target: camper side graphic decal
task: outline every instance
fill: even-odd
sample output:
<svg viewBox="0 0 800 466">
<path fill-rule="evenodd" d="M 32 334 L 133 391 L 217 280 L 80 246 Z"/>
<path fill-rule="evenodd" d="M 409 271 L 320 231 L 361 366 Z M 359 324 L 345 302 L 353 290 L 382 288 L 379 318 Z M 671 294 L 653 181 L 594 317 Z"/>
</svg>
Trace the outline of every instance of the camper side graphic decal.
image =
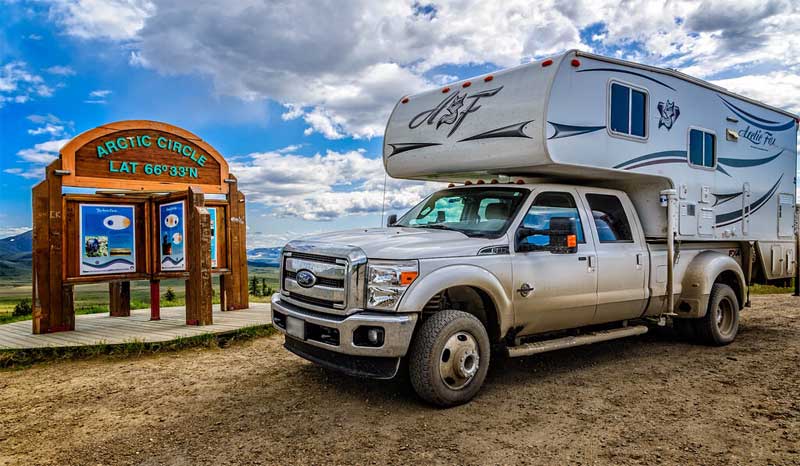
<svg viewBox="0 0 800 466">
<path fill-rule="evenodd" d="M 642 155 L 615 165 L 613 168 L 617 169 L 630 170 L 647 166 L 664 164 L 681 163 L 687 163 L 687 158 L 686 151 L 682 150 L 675 150 L 671 151 L 663 151 Z M 716 170 L 729 177 L 733 176 L 723 167 L 734 168 L 749 168 L 764 165 L 774 160 L 784 152 L 784 149 L 776 154 L 768 157 L 757 159 L 746 159 L 722 157 L 718 158 Z"/>
<path fill-rule="evenodd" d="M 550 121 L 547 122 L 554 128 L 554 132 L 548 139 L 548 140 L 564 138 L 585 134 L 605 129 L 606 125 L 600 126 L 580 126 L 557 123 Z"/>
<path fill-rule="evenodd" d="M 523 130 L 525 126 L 535 120 L 528 120 L 522 122 L 483 132 L 473 136 L 459 140 L 458 142 L 462 142 L 475 140 L 495 138 L 515 137 L 532 139 L 531 137 L 525 134 Z"/>
<path fill-rule="evenodd" d="M 793 128 L 795 124 L 794 118 L 784 123 L 780 123 L 775 121 L 756 116 L 735 105 L 719 95 L 718 96 L 728 109 L 745 121 L 758 128 L 768 131 L 782 131 Z"/>
<path fill-rule="evenodd" d="M 783 175 L 781 175 L 771 189 L 761 197 L 749 205 L 749 210 L 751 216 L 754 213 L 766 204 L 773 197 L 777 190 L 782 179 Z M 717 215 L 715 216 L 716 227 L 721 227 L 736 223 L 742 219 L 742 209 L 738 209 L 728 213 Z"/>
<path fill-rule="evenodd" d="M 658 128 L 665 127 L 669 132 L 680 114 L 680 108 L 672 101 L 667 98 L 666 102 L 660 102 L 657 104 L 657 108 L 660 114 L 660 120 L 659 118 Z"/>
<path fill-rule="evenodd" d="M 651 81 L 670 89 L 676 92 L 676 89 L 669 85 L 663 82 L 643 74 L 627 70 L 622 69 L 610 68 L 593 68 L 591 69 L 586 69 L 577 71 L 578 73 L 587 72 L 603 71 L 608 72 L 620 73 L 632 75 Z"/>
<path fill-rule="evenodd" d="M 470 94 L 466 92 L 457 92 L 444 98 L 438 105 L 431 109 L 422 112 L 418 114 L 410 120 L 408 125 L 409 129 L 415 129 L 425 123 L 428 125 L 434 125 L 437 130 L 443 125 L 451 125 L 450 130 L 447 135 L 448 138 L 454 133 L 463 122 L 468 115 L 475 112 L 482 107 L 477 103 L 483 98 L 491 97 L 499 93 L 503 88 L 503 86 Z M 469 101 L 468 105 L 465 103 Z"/>
</svg>

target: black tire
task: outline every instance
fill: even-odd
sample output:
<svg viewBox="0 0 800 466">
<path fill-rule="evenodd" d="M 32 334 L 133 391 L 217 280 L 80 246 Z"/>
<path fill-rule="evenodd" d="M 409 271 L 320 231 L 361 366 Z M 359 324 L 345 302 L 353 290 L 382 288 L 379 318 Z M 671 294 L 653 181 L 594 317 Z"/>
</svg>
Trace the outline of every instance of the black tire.
<svg viewBox="0 0 800 466">
<path fill-rule="evenodd" d="M 710 294 L 708 308 L 704 317 L 694 320 L 694 332 L 698 342 L 715 346 L 723 346 L 731 343 L 735 338 L 738 332 L 739 320 L 739 303 L 735 292 L 730 286 L 720 283 L 715 283 Z"/>
<path fill-rule="evenodd" d="M 454 310 L 444 310 L 433 315 L 423 322 L 412 342 L 409 354 L 409 373 L 412 385 L 418 395 L 428 402 L 441 407 L 450 407 L 465 403 L 472 399 L 482 386 L 489 367 L 491 348 L 487 332 L 480 320 L 468 313 Z M 447 368 L 452 369 L 453 376 L 442 376 L 450 373 Z"/>
</svg>

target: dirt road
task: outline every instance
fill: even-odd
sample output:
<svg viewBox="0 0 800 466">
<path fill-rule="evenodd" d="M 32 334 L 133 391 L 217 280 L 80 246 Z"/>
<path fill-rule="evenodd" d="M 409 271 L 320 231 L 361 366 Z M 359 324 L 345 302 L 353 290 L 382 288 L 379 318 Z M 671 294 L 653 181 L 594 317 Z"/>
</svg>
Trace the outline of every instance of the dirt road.
<svg viewBox="0 0 800 466">
<path fill-rule="evenodd" d="M 482 392 L 473 403 L 446 411 L 423 405 L 406 385 L 353 379 L 319 369 L 283 350 L 278 336 L 220 349 L 192 350 L 130 359 L 99 358 L 85 361 L 49 363 L 22 370 L 0 372 L 0 464 L 106 465 L 351 464 L 731 464 L 800 464 L 800 300 L 784 295 L 754 297 L 754 306 L 743 315 L 740 337 L 733 345 L 720 349 L 675 342 L 666 332 L 651 333 L 643 337 L 558 352 L 522 360 L 508 360 L 494 366 Z"/>
</svg>

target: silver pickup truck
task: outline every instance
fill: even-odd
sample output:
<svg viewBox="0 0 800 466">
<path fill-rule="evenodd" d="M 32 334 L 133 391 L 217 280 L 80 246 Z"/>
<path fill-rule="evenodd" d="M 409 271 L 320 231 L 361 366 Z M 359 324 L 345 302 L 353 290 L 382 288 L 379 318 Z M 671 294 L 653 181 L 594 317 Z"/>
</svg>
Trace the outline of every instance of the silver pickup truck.
<svg viewBox="0 0 800 466">
<path fill-rule="evenodd" d="M 555 184 L 485 184 L 450 188 L 435 193 L 386 228 L 352 230 L 321 235 L 287 243 L 281 261 L 281 290 L 271 298 L 274 326 L 286 335 L 285 348 L 309 360 L 359 377 L 393 378 L 407 357 L 411 382 L 422 399 L 446 407 L 470 400 L 483 385 L 494 347 L 513 357 L 645 333 L 648 327 L 633 323 L 665 314 L 666 246 L 646 242 L 636 211 L 624 191 Z M 725 345 L 737 335 L 739 311 L 747 296 L 738 243 L 683 243 L 676 269 L 679 318 L 675 320 L 681 332 L 710 344 Z"/>
</svg>

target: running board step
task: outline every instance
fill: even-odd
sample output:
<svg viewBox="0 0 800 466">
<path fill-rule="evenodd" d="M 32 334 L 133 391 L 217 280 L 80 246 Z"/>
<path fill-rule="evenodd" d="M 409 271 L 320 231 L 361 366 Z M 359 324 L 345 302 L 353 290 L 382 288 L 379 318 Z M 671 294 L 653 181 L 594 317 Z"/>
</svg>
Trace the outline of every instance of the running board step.
<svg viewBox="0 0 800 466">
<path fill-rule="evenodd" d="M 648 332 L 648 327 L 643 325 L 639 325 L 609 330 L 604 330 L 578 336 L 571 336 L 548 340 L 534 342 L 508 348 L 508 353 L 510 357 L 520 357 L 543 353 L 556 350 L 592 344 L 632 336 L 640 335 Z"/>
</svg>

